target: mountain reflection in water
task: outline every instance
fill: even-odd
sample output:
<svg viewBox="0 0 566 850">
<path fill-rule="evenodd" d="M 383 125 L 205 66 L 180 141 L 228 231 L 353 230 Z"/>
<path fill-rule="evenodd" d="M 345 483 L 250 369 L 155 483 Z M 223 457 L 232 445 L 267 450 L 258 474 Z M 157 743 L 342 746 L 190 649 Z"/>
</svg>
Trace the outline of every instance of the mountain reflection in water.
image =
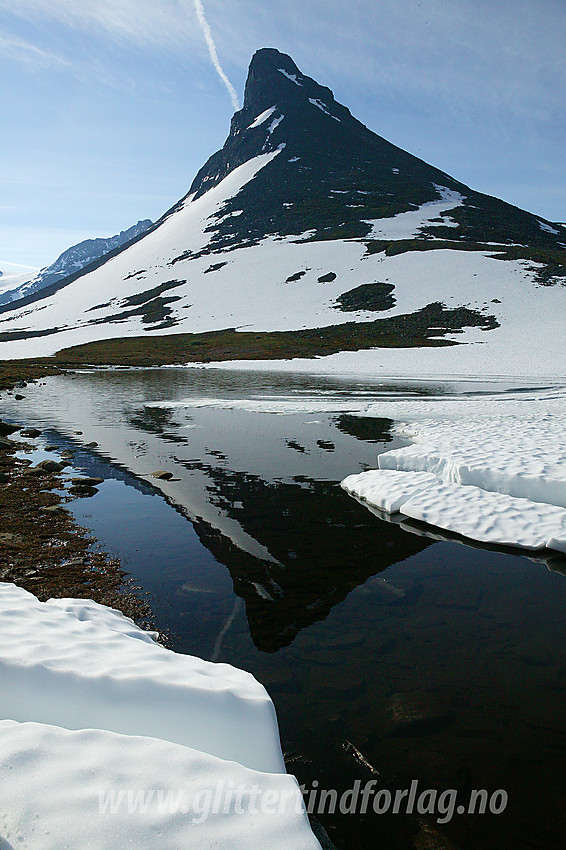
<svg viewBox="0 0 566 850">
<path fill-rule="evenodd" d="M 75 449 L 74 468 L 106 480 L 95 497 L 71 503 L 73 511 L 146 590 L 160 630 L 168 632 L 172 648 L 246 668 L 265 684 L 274 699 L 289 767 L 302 782 L 342 791 L 378 775 L 384 788 L 404 789 L 416 778 L 421 788 L 506 790 L 510 801 L 503 815 L 462 815 L 440 826 L 431 815 L 321 816 L 336 848 L 408 850 L 415 848 L 558 848 L 564 845 L 563 772 L 566 650 L 564 641 L 565 557 L 478 545 L 402 518 L 372 512 L 342 491 L 338 484 L 344 476 L 376 465 L 378 452 L 403 445 L 392 429 L 397 398 L 465 391 L 470 387 L 371 383 L 353 380 L 179 369 L 102 371 L 54 377 L 26 388 L 24 401 L 2 395 L 3 416 L 48 430 L 38 442 Z M 363 415 L 374 398 L 391 399 L 391 418 L 378 420 Z M 150 477 L 155 470 L 171 471 L 170 482 Z M 91 451 L 81 447 L 93 440 L 99 445 Z"/>
</svg>

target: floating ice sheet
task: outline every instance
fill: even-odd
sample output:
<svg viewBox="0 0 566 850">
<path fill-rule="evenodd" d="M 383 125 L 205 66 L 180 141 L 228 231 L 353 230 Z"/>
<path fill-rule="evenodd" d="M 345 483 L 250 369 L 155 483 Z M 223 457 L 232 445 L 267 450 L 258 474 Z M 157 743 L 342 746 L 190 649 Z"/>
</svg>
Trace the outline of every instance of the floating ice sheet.
<svg viewBox="0 0 566 850">
<path fill-rule="evenodd" d="M 502 394 L 490 397 L 382 402 L 370 405 L 366 413 L 377 416 L 403 417 L 410 421 L 395 424 L 395 431 L 414 440 L 414 444 L 378 455 L 379 470 L 349 477 L 342 485 L 350 492 L 383 510 L 399 510 L 407 516 L 480 541 L 534 549 L 546 547 L 566 552 L 566 492 L 565 397 L 562 389 L 527 393 Z M 436 413 L 444 418 L 425 418 Z"/>
<path fill-rule="evenodd" d="M 485 418 L 474 416 L 472 411 L 471 419 L 431 421 L 412 423 L 402 428 L 403 433 L 418 441 L 414 444 L 379 456 L 380 469 L 393 469 L 417 472 L 428 471 L 447 481 L 470 485 L 509 495 L 566 507 L 566 444 L 563 439 L 565 420 L 563 415 L 547 414 Z M 541 400 L 539 407 L 544 411 L 545 401 Z"/>
<path fill-rule="evenodd" d="M 416 473 L 412 475 L 392 470 L 383 471 L 371 471 L 349 476 L 342 481 L 341 485 L 346 491 L 373 506 L 389 513 L 398 512 L 409 499 L 438 481 L 437 477 L 427 472 Z"/>
<path fill-rule="evenodd" d="M 536 549 L 547 547 L 558 549 L 563 544 L 566 550 L 566 510 L 559 507 L 483 490 L 477 487 L 444 482 L 432 474 L 423 472 L 406 472 L 386 469 L 366 472 L 346 478 L 342 483 L 344 489 L 373 506 L 391 513 L 399 511 L 404 515 L 482 542 Z"/>
<path fill-rule="evenodd" d="M 486 491 L 477 487 L 446 483 L 437 483 L 413 496 L 401 508 L 405 515 L 482 542 L 500 545 L 518 546 L 529 549 L 542 549 L 553 536 L 566 535 L 566 510 L 546 504 Z"/>
</svg>

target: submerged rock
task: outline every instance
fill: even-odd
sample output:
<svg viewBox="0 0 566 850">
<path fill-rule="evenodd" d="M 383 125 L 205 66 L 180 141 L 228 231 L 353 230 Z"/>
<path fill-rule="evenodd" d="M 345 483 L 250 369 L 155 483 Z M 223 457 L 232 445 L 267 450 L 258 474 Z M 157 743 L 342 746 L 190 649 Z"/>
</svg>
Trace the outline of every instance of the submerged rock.
<svg viewBox="0 0 566 850">
<path fill-rule="evenodd" d="M 173 473 L 168 471 L 158 470 L 150 473 L 150 477 L 151 477 L 163 480 L 169 480 L 173 478 Z"/>
<path fill-rule="evenodd" d="M 452 724 L 455 718 L 454 712 L 442 705 L 430 695 L 416 692 L 395 693 L 390 699 L 382 719 L 386 737 L 414 737 L 432 734 L 445 730 Z"/>
<path fill-rule="evenodd" d="M 75 485 L 70 488 L 69 492 L 78 497 L 84 498 L 91 497 L 95 495 L 99 492 L 97 488 L 92 486 Z"/>
</svg>

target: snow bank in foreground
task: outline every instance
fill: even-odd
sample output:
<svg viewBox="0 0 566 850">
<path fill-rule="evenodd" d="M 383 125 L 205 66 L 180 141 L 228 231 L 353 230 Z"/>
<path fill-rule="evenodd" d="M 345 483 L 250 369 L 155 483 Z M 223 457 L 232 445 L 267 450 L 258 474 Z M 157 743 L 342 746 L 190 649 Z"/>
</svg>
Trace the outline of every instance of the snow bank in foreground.
<svg viewBox="0 0 566 850">
<path fill-rule="evenodd" d="M 2 848 L 25 846 L 26 850 L 52 850 L 132 847 L 165 850 L 194 847 L 203 850 L 214 848 L 221 850 L 269 848 L 316 850 L 320 846 L 310 831 L 297 781 L 289 775 L 260 773 L 177 744 L 151 738 L 127 736 L 99 730 L 70 731 L 52 726 L 4 720 L 0 722 L 0 781 L 3 815 L 1 823 Z"/>
<path fill-rule="evenodd" d="M 144 637 L 140 630 L 118 613 L 80 600 L 39 602 L 33 595 L 14 585 L 4 584 L 0 587 L 0 676 L 3 685 L 2 717 L 20 721 L 35 721 L 71 729 L 96 728 L 127 734 L 154 737 L 191 747 L 221 758 L 236 761 L 253 769 L 281 773 L 285 771 L 281 751 L 274 707 L 265 689 L 249 674 L 225 664 L 217 664 L 173 652 Z M 75 616 L 80 605 L 82 620 Z"/>
<path fill-rule="evenodd" d="M 254 850 L 261 848 L 300 850 L 321 850 L 310 829 L 297 781 L 284 772 L 273 707 L 265 691 L 250 675 L 226 665 L 208 663 L 165 650 L 120 613 L 88 600 L 51 600 L 45 604 L 14 584 L 0 584 L 0 674 L 3 686 L 0 726 L 0 846 L 5 850 L 24 846 L 29 850 L 49 850 L 134 847 L 173 850 L 184 847 Z"/>
<path fill-rule="evenodd" d="M 480 399 L 469 398 L 434 401 L 404 401 L 398 404 L 376 403 L 365 414 L 394 417 L 400 413 L 417 421 L 396 425 L 396 431 L 415 440 L 413 445 L 381 454 L 378 459 L 380 469 L 347 477 L 342 483 L 344 489 L 371 505 L 390 512 L 400 511 L 407 516 L 480 541 L 535 549 L 546 547 L 566 552 L 566 446 L 563 439 L 566 422 L 566 396 L 562 391 L 521 398 L 519 394 Z M 443 419 L 419 418 L 435 412 L 449 414 Z"/>
</svg>

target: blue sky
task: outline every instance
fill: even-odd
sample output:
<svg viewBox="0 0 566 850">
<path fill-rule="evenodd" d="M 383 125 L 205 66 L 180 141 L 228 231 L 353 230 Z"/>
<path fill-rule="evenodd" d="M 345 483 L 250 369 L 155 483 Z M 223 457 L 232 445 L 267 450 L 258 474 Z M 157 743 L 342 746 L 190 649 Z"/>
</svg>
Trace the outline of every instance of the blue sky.
<svg viewBox="0 0 566 850">
<path fill-rule="evenodd" d="M 155 219 L 186 192 L 198 168 L 224 141 L 233 109 L 229 93 L 213 67 L 193 0 L 0 0 L 0 67 L 2 91 L 0 146 L 0 261 L 45 266 L 63 250 L 83 238 L 113 234 L 143 218 Z M 475 188 L 493 194 L 551 220 L 566 221 L 565 113 L 566 87 L 566 2 L 557 0 L 343 0 L 201 0 L 223 70 L 241 98 L 250 56 L 260 47 L 272 46 L 290 54 L 304 73 L 333 89 L 335 96 L 372 130 Z"/>
</svg>

